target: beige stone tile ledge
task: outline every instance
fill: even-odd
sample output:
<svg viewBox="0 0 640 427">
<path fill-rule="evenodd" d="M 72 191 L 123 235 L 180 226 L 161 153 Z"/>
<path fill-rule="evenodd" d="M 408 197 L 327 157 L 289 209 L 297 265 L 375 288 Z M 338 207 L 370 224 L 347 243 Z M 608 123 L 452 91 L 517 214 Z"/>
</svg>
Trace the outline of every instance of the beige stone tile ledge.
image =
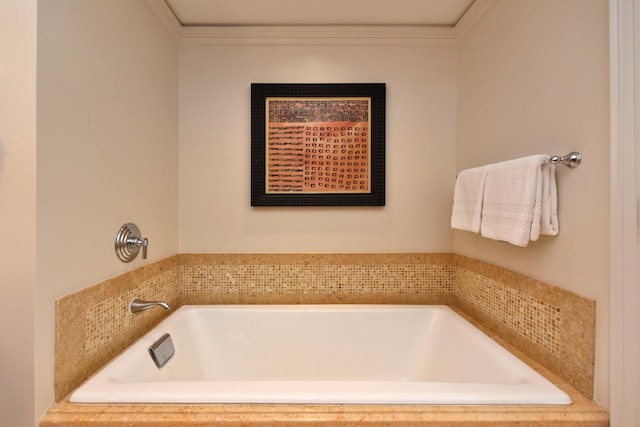
<svg viewBox="0 0 640 427">
<path fill-rule="evenodd" d="M 346 426 L 428 426 L 453 427 L 476 426 L 521 427 L 525 426 L 554 427 L 560 426 L 583 427 L 609 427 L 608 413 L 595 403 L 574 392 L 571 396 L 575 403 L 568 406 L 437 406 L 411 405 L 326 405 L 320 406 L 298 405 L 179 405 L 88 405 L 72 404 L 65 400 L 52 408 L 40 422 L 41 427 L 104 427 L 127 426 L 133 427 L 232 426 Z"/>
</svg>

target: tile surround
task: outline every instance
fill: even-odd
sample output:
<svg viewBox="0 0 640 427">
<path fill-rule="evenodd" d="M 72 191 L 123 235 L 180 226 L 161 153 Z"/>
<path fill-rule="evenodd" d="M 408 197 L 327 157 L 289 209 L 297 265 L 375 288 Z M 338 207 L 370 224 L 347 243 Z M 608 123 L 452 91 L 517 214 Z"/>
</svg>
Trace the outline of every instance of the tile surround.
<svg viewBox="0 0 640 427">
<path fill-rule="evenodd" d="M 133 316 L 127 309 L 133 295 L 153 299 L 163 299 L 173 306 L 179 306 L 178 294 L 175 288 L 178 281 L 178 259 L 174 256 L 113 278 L 60 298 L 55 301 L 54 384 L 56 402 L 61 399 L 102 366 L 163 318 L 165 314 L 158 310 L 152 310 Z"/>
<path fill-rule="evenodd" d="M 242 294 L 251 295 L 274 294 L 345 294 L 349 295 L 370 294 L 417 294 L 428 295 L 449 294 L 453 292 L 454 265 L 433 265 L 415 264 L 412 265 L 228 265 L 180 266 L 180 293 L 185 297 L 195 297 L 216 294 Z"/>
<path fill-rule="evenodd" d="M 457 269 L 456 274 L 456 283 L 461 284 L 455 288 L 455 295 L 480 310 L 484 311 L 487 316 L 491 317 L 555 355 L 559 355 L 561 350 L 560 335 L 561 317 L 560 308 L 541 299 L 526 294 L 487 277 L 464 269 Z"/>
<path fill-rule="evenodd" d="M 563 378 L 584 395 L 592 397 L 594 388 L 596 301 L 544 282 L 492 265 L 456 254 L 456 286 L 453 305 L 458 307 L 482 324 Z M 480 286 L 489 297 L 479 296 L 477 291 L 469 290 Z M 500 298 L 510 295 L 513 307 Z"/>
<path fill-rule="evenodd" d="M 266 254 L 262 255 L 248 254 L 183 254 L 179 256 L 180 270 L 180 296 L 186 304 L 235 303 L 388 303 L 411 304 L 448 304 L 451 300 L 455 270 L 452 254 Z"/>
<path fill-rule="evenodd" d="M 176 302 L 178 293 L 175 284 L 178 279 L 178 269 L 173 268 L 120 293 L 105 299 L 87 309 L 86 318 L 86 332 L 85 355 L 89 357 L 108 346 L 113 338 L 125 335 L 127 331 L 142 323 L 152 315 L 153 311 L 146 311 L 134 316 L 129 311 L 129 304 L 135 297 L 144 300 L 166 300 Z"/>
<path fill-rule="evenodd" d="M 504 269 L 454 254 L 180 254 L 77 292 L 56 301 L 56 368 L 55 375 L 56 401 L 60 401 L 86 378 L 167 315 L 158 309 L 133 316 L 126 308 L 133 297 L 168 300 L 172 305 L 222 303 L 367 303 L 448 304 L 458 308 L 561 377 L 586 396 L 592 396 L 595 317 L 595 303 L 588 299 Z"/>
</svg>

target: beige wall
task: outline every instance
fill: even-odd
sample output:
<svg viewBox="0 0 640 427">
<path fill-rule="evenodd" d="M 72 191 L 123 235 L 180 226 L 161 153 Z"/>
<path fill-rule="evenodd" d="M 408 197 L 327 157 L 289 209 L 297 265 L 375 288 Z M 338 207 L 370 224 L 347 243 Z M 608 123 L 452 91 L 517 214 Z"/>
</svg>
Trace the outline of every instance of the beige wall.
<svg viewBox="0 0 640 427">
<path fill-rule="evenodd" d="M 609 229 L 609 142 L 608 17 L 606 0 L 533 0 L 511 1 L 499 0 L 459 45 L 458 99 L 457 170 L 531 154 L 542 153 L 561 155 L 573 150 L 580 151 L 584 157 L 583 164 L 576 170 L 558 167 L 560 233 L 557 237 L 542 236 L 540 240 L 524 248 L 495 242 L 464 231 L 455 231 L 454 252 L 507 268 L 596 299 L 598 304 L 596 367 L 596 397 L 604 403 L 608 403 Z"/>
<path fill-rule="evenodd" d="M 180 65 L 180 253 L 195 252 L 446 252 L 452 250 L 452 233 L 448 226 L 451 194 L 455 176 L 456 59 L 454 46 L 226 46 L 198 45 L 182 42 Z M 378 208 L 312 207 L 251 208 L 250 202 L 250 87 L 251 83 L 282 83 L 383 82 L 387 84 L 386 147 L 387 206 Z"/>
<path fill-rule="evenodd" d="M 178 42 L 172 38 L 142 0 L 57 0 L 38 3 L 37 210 L 36 368 L 37 409 L 43 411 L 53 400 L 53 300 L 70 292 L 177 253 L 177 170 Z M 139 257 L 129 264 L 123 264 L 115 256 L 113 243 L 116 232 L 126 222 L 136 222 L 145 237 L 149 237 L 149 257 L 145 262 Z"/>
<path fill-rule="evenodd" d="M 34 320 L 36 221 L 36 164 L 35 160 L 36 140 L 36 0 L 3 0 L 0 4 L 0 135 L 0 225 L 2 246 L 0 244 L 0 291 L 4 297 L 0 314 L 0 341 L 2 345 L 0 372 L 0 421 L 6 427 L 26 426 L 33 425 L 37 417 L 34 413 L 34 344 L 33 340 Z"/>
</svg>

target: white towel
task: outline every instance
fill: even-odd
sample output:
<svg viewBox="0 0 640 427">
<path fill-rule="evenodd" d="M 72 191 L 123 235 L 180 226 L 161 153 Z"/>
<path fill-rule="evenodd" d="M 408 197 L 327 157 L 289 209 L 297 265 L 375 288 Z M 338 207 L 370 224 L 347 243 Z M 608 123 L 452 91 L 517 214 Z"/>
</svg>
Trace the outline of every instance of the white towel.
<svg viewBox="0 0 640 427">
<path fill-rule="evenodd" d="M 541 227 L 540 234 L 554 236 L 558 234 L 558 230 L 557 195 L 557 190 L 555 169 L 555 165 L 546 162 L 541 165 L 542 179 L 542 191 L 541 214 Z"/>
<path fill-rule="evenodd" d="M 451 219 L 451 227 L 478 233 L 480 230 L 482 206 L 484 190 L 488 166 L 484 166 L 461 171 L 457 176 L 454 193 L 454 200 Z"/>
<path fill-rule="evenodd" d="M 537 240 L 541 232 L 544 234 L 555 235 L 558 229 L 557 212 L 557 192 L 555 184 L 555 166 L 548 164 L 549 156 L 543 155 L 535 155 L 527 157 L 489 165 L 486 178 L 480 231 L 482 236 L 524 247 L 531 241 Z"/>
</svg>

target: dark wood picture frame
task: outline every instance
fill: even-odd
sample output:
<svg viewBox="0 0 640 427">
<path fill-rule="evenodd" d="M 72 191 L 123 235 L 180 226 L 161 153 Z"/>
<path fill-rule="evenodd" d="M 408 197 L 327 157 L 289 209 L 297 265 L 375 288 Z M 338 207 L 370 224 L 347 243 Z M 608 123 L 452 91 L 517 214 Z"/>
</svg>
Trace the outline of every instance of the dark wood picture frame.
<svg viewBox="0 0 640 427">
<path fill-rule="evenodd" d="M 251 85 L 251 206 L 385 206 L 385 121 L 386 87 L 383 83 L 293 84 L 255 83 Z"/>
</svg>

